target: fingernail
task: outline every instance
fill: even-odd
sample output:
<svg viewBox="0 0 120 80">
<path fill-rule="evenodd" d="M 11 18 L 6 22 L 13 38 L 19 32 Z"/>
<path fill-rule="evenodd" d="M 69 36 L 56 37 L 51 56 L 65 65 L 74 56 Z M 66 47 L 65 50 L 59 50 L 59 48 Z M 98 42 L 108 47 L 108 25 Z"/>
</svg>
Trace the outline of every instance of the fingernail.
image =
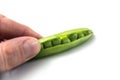
<svg viewBox="0 0 120 80">
<path fill-rule="evenodd" d="M 35 56 L 40 50 L 40 45 L 37 39 L 28 39 L 28 41 L 27 39 L 23 45 L 24 47 L 23 46 L 25 58 L 27 60 Z"/>
</svg>

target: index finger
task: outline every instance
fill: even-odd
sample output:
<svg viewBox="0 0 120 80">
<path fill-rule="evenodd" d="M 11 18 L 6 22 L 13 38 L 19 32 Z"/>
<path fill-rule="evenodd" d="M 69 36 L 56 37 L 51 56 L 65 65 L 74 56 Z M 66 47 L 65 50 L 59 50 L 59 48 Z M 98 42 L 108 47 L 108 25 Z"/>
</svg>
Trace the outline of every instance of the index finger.
<svg viewBox="0 0 120 80">
<path fill-rule="evenodd" d="M 6 17 L 5 16 L 0 14 L 0 40 L 3 39 L 10 39 L 15 37 L 26 36 L 31 36 L 37 38 L 41 38 L 42 36 L 31 29 L 25 25 L 21 24 L 10 19 Z"/>
</svg>

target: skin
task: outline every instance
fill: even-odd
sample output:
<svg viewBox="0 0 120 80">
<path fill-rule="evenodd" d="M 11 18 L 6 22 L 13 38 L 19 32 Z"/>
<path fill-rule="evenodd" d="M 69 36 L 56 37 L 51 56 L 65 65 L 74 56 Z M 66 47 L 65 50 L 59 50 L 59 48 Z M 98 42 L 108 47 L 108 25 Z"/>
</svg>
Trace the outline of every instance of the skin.
<svg viewBox="0 0 120 80">
<path fill-rule="evenodd" d="M 93 34 L 92 31 L 86 28 L 80 28 L 67 31 L 51 36 L 43 38 L 41 38 L 43 37 L 28 27 L 24 25 L 14 21 L 8 18 L 3 15 L 0 14 L 0 72 L 1 72 L 12 69 L 31 59 L 37 59 L 51 55 L 59 53 L 65 51 L 74 47 L 81 44 L 82 43 L 86 41 L 90 38 L 91 38 Z M 41 43 L 41 47 L 40 45 Z M 41 52 L 40 50 L 41 48 Z"/>
<path fill-rule="evenodd" d="M 40 39 L 39 40 L 40 44 L 41 42 L 42 47 L 41 52 L 35 57 L 33 58 L 36 59 L 42 58 L 44 57 L 55 54 L 65 51 L 81 44 L 90 39 L 93 35 L 93 33 L 90 29 L 86 28 L 76 28 L 78 29 L 74 29 L 70 30 L 60 33 L 50 36 Z"/>
<path fill-rule="evenodd" d="M 32 58 L 37 55 L 38 52 L 40 52 L 40 45 L 38 41 L 42 36 L 37 33 L 31 29 L 29 27 L 14 21 L 8 18 L 3 15 L 0 14 L 0 72 L 1 72 L 12 69 L 18 66 Z"/>
</svg>

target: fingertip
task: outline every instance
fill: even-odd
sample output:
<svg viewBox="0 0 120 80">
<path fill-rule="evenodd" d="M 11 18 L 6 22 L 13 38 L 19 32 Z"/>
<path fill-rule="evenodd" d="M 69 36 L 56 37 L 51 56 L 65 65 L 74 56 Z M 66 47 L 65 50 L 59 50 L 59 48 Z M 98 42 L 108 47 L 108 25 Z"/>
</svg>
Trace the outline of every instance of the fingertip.
<svg viewBox="0 0 120 80">
<path fill-rule="evenodd" d="M 8 18 L 5 16 L 1 14 L 0 15 L 0 36 L 6 38 L 4 39 L 9 39 L 17 37 L 25 36 L 29 36 L 34 37 L 38 39 L 42 37 L 42 36 L 33 30 L 29 27 L 25 25 L 20 23 Z"/>
<path fill-rule="evenodd" d="M 31 38 L 33 37 L 30 38 L 23 43 L 23 48 L 25 61 L 26 61 L 32 58 L 38 54 L 41 48 L 39 41 L 35 38 Z"/>
</svg>

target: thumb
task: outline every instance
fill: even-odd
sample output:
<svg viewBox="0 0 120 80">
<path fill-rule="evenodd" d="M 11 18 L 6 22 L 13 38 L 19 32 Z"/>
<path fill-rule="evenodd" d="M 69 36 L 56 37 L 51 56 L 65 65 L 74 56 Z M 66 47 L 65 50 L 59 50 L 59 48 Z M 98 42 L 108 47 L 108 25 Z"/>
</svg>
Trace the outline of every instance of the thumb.
<svg viewBox="0 0 120 80">
<path fill-rule="evenodd" d="M 3 71 L 9 70 L 16 67 L 17 66 L 32 58 L 36 55 L 37 55 L 37 54 L 40 50 L 40 45 L 37 39 L 30 37 L 18 37 L 20 38 L 16 38 L 9 40 L 5 41 L 5 42 L 0 43 L 0 72 Z"/>
</svg>

